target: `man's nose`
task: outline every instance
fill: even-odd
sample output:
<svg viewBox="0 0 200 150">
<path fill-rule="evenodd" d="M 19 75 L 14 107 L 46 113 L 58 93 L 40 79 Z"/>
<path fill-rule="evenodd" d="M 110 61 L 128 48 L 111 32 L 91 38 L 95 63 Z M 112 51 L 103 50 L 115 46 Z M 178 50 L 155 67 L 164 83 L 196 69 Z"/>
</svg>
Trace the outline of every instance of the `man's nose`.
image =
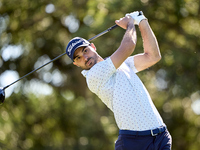
<svg viewBox="0 0 200 150">
<path fill-rule="evenodd" d="M 87 55 L 83 55 L 84 60 L 87 60 L 88 58 L 88 56 Z"/>
</svg>

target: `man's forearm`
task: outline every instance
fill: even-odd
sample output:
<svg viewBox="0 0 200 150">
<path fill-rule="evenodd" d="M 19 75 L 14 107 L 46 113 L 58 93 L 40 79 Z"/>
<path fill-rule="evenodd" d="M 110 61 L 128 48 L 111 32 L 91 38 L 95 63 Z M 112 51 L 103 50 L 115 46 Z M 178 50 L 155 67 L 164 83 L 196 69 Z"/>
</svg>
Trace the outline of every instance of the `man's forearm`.
<svg viewBox="0 0 200 150">
<path fill-rule="evenodd" d="M 133 23 L 129 23 L 127 27 L 126 31 L 123 37 L 121 44 L 121 46 L 123 46 L 127 48 L 127 47 L 132 49 L 132 50 L 131 54 L 133 52 L 137 41 L 137 37 L 135 27 Z M 129 46 L 131 45 L 133 44 L 133 46 Z"/>
<path fill-rule="evenodd" d="M 134 52 L 132 51 L 134 51 L 137 39 L 135 28 L 134 24 L 133 19 L 128 16 L 122 18 L 121 19 L 116 21 L 116 24 L 125 29 L 126 29 L 126 31 L 124 35 L 121 43 L 119 47 L 110 57 L 116 69 L 117 68 Z"/>
<path fill-rule="evenodd" d="M 147 20 L 142 20 L 139 25 L 139 26 L 143 40 L 144 53 L 146 54 L 152 59 L 156 61 L 159 61 L 161 58 L 161 56 L 158 43 L 156 38 Z"/>
</svg>

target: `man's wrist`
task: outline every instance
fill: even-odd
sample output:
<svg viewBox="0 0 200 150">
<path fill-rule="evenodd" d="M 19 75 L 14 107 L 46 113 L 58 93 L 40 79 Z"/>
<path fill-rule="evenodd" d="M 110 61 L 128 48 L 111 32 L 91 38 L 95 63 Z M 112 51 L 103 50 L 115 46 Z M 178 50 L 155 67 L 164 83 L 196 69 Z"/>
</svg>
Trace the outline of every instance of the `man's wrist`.
<svg viewBox="0 0 200 150">
<path fill-rule="evenodd" d="M 144 27 L 148 25 L 148 19 L 144 19 L 142 20 L 141 20 L 138 26 L 140 27 Z"/>
<path fill-rule="evenodd" d="M 134 28 L 135 27 L 134 22 L 134 21 L 131 17 L 130 20 L 128 24 L 127 25 L 127 30 L 130 29 Z"/>
</svg>

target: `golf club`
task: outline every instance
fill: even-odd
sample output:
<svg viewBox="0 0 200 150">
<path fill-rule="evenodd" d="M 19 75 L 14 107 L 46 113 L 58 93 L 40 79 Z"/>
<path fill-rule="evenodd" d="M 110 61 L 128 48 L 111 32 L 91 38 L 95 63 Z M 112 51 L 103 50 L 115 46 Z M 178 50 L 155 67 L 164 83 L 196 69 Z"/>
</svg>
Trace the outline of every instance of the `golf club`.
<svg viewBox="0 0 200 150">
<path fill-rule="evenodd" d="M 64 53 L 60 55 L 53 59 L 41 66 L 35 69 L 27 74 L 23 76 L 17 80 L 8 85 L 4 87 L 0 87 L 0 104 L 2 104 L 5 100 L 5 89 L 9 87 L 17 82 L 31 74 L 36 71 L 42 68 L 52 62 L 56 60 L 62 56 L 66 54 L 67 53 Z M 87 40 L 89 41 L 93 40 L 99 37 L 112 30 L 116 28 L 117 27 L 119 26 L 115 24 L 115 25 L 112 26 L 106 30 L 100 33 L 89 39 Z M 143 14 L 141 10 L 139 13 L 139 15 L 142 15 Z"/>
</svg>

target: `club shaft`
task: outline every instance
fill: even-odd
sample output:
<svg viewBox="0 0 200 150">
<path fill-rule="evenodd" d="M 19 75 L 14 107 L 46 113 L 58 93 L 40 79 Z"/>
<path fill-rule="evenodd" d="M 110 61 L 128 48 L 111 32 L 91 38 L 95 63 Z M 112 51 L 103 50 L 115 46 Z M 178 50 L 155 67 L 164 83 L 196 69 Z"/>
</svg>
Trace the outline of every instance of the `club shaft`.
<svg viewBox="0 0 200 150">
<path fill-rule="evenodd" d="M 88 40 L 89 41 L 93 40 L 99 37 L 112 30 L 116 28 L 117 27 L 119 26 L 115 24 L 116 25 L 114 25 L 106 30 L 93 37 Z"/>
<path fill-rule="evenodd" d="M 62 56 L 66 54 L 67 53 L 64 53 L 60 55 L 50 61 L 35 69 L 22 77 L 10 84 L 3 88 L 3 90 L 7 88 L 17 82 L 31 74 L 36 71 L 42 68 L 52 62 L 56 60 Z"/>
<path fill-rule="evenodd" d="M 52 62 L 56 60 L 66 54 L 67 53 L 64 53 L 60 55 L 53 59 L 41 66 L 35 69 L 27 74 L 23 76 L 17 80 L 8 85 L 4 87 L 3 86 L 3 90 L 4 90 L 10 86 L 14 84 L 24 78 L 31 74 L 47 65 Z M 119 26 L 115 24 L 116 25 L 114 25 L 106 30 L 93 37 L 88 40 L 89 41 L 93 40 L 99 37 L 112 30 L 116 28 L 117 27 Z"/>
</svg>

